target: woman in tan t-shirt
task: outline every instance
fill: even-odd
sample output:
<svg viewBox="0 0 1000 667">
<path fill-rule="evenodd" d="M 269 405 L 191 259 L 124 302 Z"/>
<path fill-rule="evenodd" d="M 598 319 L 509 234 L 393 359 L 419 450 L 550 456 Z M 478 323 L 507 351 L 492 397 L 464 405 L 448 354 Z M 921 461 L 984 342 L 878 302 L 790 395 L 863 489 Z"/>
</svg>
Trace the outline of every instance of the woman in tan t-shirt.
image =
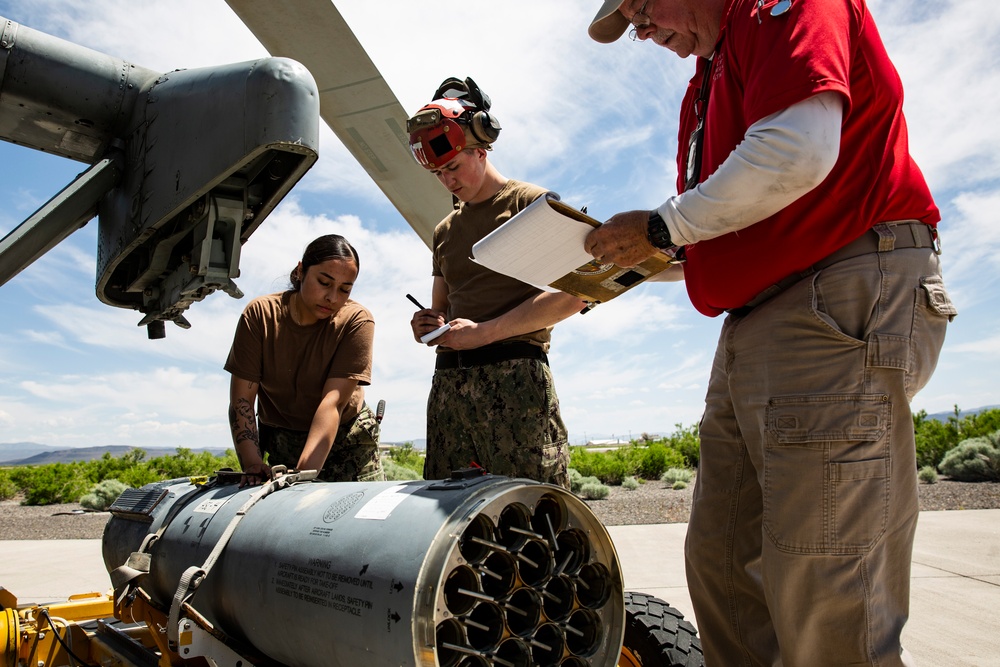
<svg viewBox="0 0 1000 667">
<path fill-rule="evenodd" d="M 225 367 L 232 375 L 229 417 L 236 452 L 249 485 L 271 477 L 271 466 L 280 465 L 299 470 L 320 470 L 319 478 L 327 481 L 384 480 L 378 452 L 379 423 L 364 401 L 364 386 L 370 384 L 374 322 L 369 310 L 349 298 L 360 269 L 357 251 L 340 235 L 326 235 L 311 241 L 290 277 L 291 290 L 255 298 L 243 311 Z"/>
</svg>

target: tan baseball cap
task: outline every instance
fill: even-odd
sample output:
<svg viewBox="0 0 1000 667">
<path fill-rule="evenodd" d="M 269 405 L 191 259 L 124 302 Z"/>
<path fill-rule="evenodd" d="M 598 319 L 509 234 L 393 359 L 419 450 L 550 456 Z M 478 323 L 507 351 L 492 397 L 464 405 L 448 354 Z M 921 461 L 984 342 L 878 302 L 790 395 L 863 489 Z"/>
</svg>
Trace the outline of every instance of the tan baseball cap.
<svg viewBox="0 0 1000 667">
<path fill-rule="evenodd" d="M 610 43 L 615 41 L 628 29 L 629 21 L 617 10 L 624 4 L 625 0 L 606 0 L 588 28 L 588 34 L 595 40 L 601 43 Z"/>
</svg>

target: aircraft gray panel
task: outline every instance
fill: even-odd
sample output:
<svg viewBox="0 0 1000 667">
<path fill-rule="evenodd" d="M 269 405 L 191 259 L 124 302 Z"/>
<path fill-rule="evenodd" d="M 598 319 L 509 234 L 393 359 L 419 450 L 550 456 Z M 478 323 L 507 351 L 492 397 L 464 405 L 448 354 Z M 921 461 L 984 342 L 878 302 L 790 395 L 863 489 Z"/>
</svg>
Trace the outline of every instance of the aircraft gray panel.
<svg viewBox="0 0 1000 667">
<path fill-rule="evenodd" d="M 272 55 L 293 58 L 307 67 L 315 79 L 320 92 L 322 117 L 426 244 L 430 246 L 434 227 L 452 208 L 451 197 L 430 173 L 416 163 L 409 150 L 405 128 L 407 114 L 331 0 L 297 0 L 293 2 L 275 2 L 271 0 L 227 0 L 228 4 Z"/>
</svg>

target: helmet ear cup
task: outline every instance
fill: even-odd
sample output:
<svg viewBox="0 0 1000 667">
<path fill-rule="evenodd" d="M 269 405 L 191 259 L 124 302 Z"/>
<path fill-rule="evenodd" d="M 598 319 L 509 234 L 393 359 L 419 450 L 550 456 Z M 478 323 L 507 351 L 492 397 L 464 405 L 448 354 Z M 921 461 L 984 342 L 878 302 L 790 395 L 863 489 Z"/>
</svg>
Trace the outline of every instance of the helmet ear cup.
<svg viewBox="0 0 1000 667">
<path fill-rule="evenodd" d="M 496 141 L 502 128 L 501 127 L 496 117 L 485 111 L 477 111 L 472 116 L 469 123 L 469 127 L 474 138 L 482 143 L 491 144 Z"/>
</svg>

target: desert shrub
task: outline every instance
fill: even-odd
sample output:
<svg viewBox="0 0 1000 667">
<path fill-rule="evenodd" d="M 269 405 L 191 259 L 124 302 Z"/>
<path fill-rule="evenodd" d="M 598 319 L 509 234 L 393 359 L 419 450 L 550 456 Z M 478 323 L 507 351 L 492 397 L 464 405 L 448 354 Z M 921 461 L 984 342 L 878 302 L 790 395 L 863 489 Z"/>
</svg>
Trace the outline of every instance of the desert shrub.
<svg viewBox="0 0 1000 667">
<path fill-rule="evenodd" d="M 400 464 L 394 460 L 387 457 L 382 462 L 384 472 L 388 481 L 401 481 L 418 480 L 422 479 L 422 473 L 418 472 L 411 468 Z"/>
<path fill-rule="evenodd" d="M 960 441 L 956 419 L 950 417 L 948 422 L 941 422 L 935 419 L 925 419 L 927 413 L 923 412 L 915 416 L 915 439 L 917 464 L 918 468 L 929 466 L 936 466 L 940 463 L 947 451 L 955 447 Z"/>
<path fill-rule="evenodd" d="M 570 490 L 574 493 L 579 493 L 584 477 L 579 471 L 571 467 L 567 469 L 568 478 L 570 485 Z"/>
<path fill-rule="evenodd" d="M 660 481 L 661 481 L 672 487 L 678 482 L 684 483 L 684 486 L 679 488 L 685 488 L 687 484 L 691 481 L 693 474 L 691 470 L 683 468 L 670 468 L 663 473 L 660 477 Z"/>
<path fill-rule="evenodd" d="M 0 469 L 0 500 L 8 500 L 15 497 L 19 490 L 18 486 L 13 482 L 8 471 Z"/>
<path fill-rule="evenodd" d="M 622 453 L 623 448 L 617 450 L 600 452 L 592 451 L 583 448 L 571 448 L 571 466 L 577 470 L 585 477 L 594 477 L 606 483 L 619 484 L 624 477 L 635 474 L 635 463 L 627 460 L 627 456 Z"/>
<path fill-rule="evenodd" d="M 80 498 L 80 504 L 86 508 L 101 511 L 107 510 L 122 493 L 130 487 L 119 480 L 113 479 L 107 479 L 94 486 L 90 492 Z"/>
<path fill-rule="evenodd" d="M 579 495 L 585 499 L 592 500 L 605 498 L 609 495 L 610 491 L 609 487 L 597 481 L 587 481 L 582 486 Z"/>
<path fill-rule="evenodd" d="M 81 462 L 48 464 L 13 468 L 9 470 L 10 481 L 18 491 L 23 491 L 25 496 L 24 503 L 30 505 L 42 505 L 77 502 L 96 485 L 108 479 L 116 479 L 128 487 L 137 488 L 158 481 L 196 476 L 209 476 L 224 468 L 239 470 L 239 465 L 234 450 L 228 449 L 221 457 L 208 452 L 195 453 L 186 448 L 178 448 L 176 455 L 165 455 L 146 461 L 146 451 L 136 448 L 117 458 L 107 454 L 96 460 Z"/>
<path fill-rule="evenodd" d="M 929 465 L 921 468 L 918 472 L 918 478 L 921 483 L 932 484 L 937 483 L 938 479 L 938 474 L 936 468 L 933 466 Z"/>
<path fill-rule="evenodd" d="M 75 502 L 92 486 L 85 475 L 83 465 L 78 463 L 56 463 L 33 467 L 16 468 L 12 473 L 12 477 L 25 494 L 24 505 L 45 505 Z"/>
<path fill-rule="evenodd" d="M 148 465 L 151 472 L 156 475 L 156 479 L 175 479 L 193 476 L 213 475 L 220 467 L 233 467 L 223 462 L 227 460 L 226 456 L 218 457 L 207 451 L 195 453 L 189 448 L 178 447 L 174 455 L 166 455 L 157 457 L 150 460 Z M 233 451 L 232 457 L 235 464 L 234 469 L 239 469 L 238 462 Z"/>
<path fill-rule="evenodd" d="M 623 479 L 621 486 L 626 489 L 631 490 L 636 490 L 639 486 L 639 482 L 634 476 L 630 476 Z"/>
<path fill-rule="evenodd" d="M 415 449 L 411 442 L 407 442 L 401 445 L 392 447 L 388 450 L 386 455 L 395 465 L 409 469 L 417 472 L 418 476 L 411 479 L 421 479 L 423 474 L 424 456 L 419 450 Z"/>
<path fill-rule="evenodd" d="M 1000 430 L 988 436 L 975 437 L 965 440 L 953 449 L 947 452 L 939 467 L 942 473 L 956 480 L 973 482 L 990 481 L 1000 481 Z"/>
<path fill-rule="evenodd" d="M 667 470 L 673 467 L 684 467 L 688 464 L 686 457 L 678 449 L 669 447 L 663 442 L 649 444 L 646 448 L 637 448 L 639 464 L 637 474 L 645 479 L 657 479 Z"/>
<path fill-rule="evenodd" d="M 676 424 L 674 433 L 667 437 L 665 441 L 666 446 L 680 453 L 684 458 L 684 464 L 677 467 L 698 467 L 700 460 L 700 444 L 699 427 L 697 423 L 684 428 L 680 423 Z"/>
<path fill-rule="evenodd" d="M 571 466 L 579 471 L 582 475 L 596 477 L 605 484 L 621 484 L 624 479 L 631 476 L 647 479 L 656 479 L 669 467 L 684 467 L 685 459 L 681 453 L 661 442 L 654 442 L 645 446 L 634 444 L 607 451 L 593 451 L 578 447 L 571 448 Z"/>
</svg>

